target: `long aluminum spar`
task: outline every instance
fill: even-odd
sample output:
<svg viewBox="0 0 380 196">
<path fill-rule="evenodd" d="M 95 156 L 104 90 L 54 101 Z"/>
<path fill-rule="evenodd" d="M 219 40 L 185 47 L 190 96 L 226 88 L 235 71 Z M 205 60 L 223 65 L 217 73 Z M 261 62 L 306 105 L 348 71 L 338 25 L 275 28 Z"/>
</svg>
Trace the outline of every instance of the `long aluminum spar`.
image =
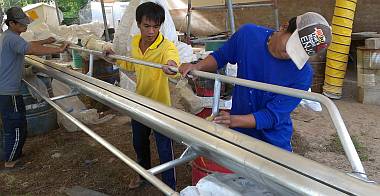
<svg viewBox="0 0 380 196">
<path fill-rule="evenodd" d="M 351 177 L 345 174 L 289 152 L 282 150 L 271 145 L 207 121 L 184 112 L 166 106 L 98 80 L 70 70 L 56 66 L 52 63 L 38 58 L 26 58 L 27 62 L 32 64 L 40 71 L 76 88 L 81 92 L 101 102 L 126 114 L 174 140 L 188 144 L 197 154 L 201 154 L 226 167 L 248 178 L 265 185 L 274 191 L 286 195 L 339 195 L 343 194 L 366 195 L 374 194 L 380 190 L 378 186 Z"/>
</svg>

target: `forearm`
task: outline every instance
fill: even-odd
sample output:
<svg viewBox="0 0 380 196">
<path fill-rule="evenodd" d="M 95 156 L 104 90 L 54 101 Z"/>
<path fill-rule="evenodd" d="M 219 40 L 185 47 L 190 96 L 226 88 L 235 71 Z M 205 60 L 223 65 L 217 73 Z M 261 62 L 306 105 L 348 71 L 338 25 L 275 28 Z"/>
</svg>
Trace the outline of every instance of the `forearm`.
<svg viewBox="0 0 380 196">
<path fill-rule="evenodd" d="M 230 128 L 256 128 L 256 121 L 255 117 L 251 114 L 247 114 L 249 115 L 231 115 L 231 121 Z"/>
<path fill-rule="evenodd" d="M 197 70 L 209 72 L 216 72 L 218 65 L 217 67 L 217 62 L 213 56 L 209 55 L 207 57 L 196 64 L 198 69 Z"/>
<path fill-rule="evenodd" d="M 31 43 L 29 48 L 27 52 L 25 53 L 28 55 L 42 55 L 58 53 L 62 52 L 63 48 L 47 47 L 39 44 Z"/>
<path fill-rule="evenodd" d="M 49 44 L 49 43 L 48 39 L 43 39 L 45 40 L 32 41 L 29 43 L 39 45 Z"/>
</svg>

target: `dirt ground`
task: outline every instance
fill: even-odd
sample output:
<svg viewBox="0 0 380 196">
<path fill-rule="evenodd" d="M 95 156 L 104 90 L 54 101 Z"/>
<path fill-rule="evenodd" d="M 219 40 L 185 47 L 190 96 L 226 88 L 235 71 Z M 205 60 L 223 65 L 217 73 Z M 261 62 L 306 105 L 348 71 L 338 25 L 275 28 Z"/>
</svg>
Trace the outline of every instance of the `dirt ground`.
<svg viewBox="0 0 380 196">
<path fill-rule="evenodd" d="M 111 195 L 156 195 L 160 192 L 152 186 L 148 186 L 135 190 L 128 190 L 128 183 L 132 176 L 137 176 L 134 171 L 83 132 L 67 132 L 63 127 L 48 133 L 28 138 L 24 150 L 22 161 L 26 164 L 24 169 L 10 173 L 0 172 L 0 195 L 65 195 L 64 189 L 78 186 Z M 326 110 L 319 113 L 300 107 L 292 114 L 295 128 L 294 144 L 296 153 L 344 172 L 350 172 L 350 166 L 344 155 Z M 361 104 L 352 99 L 345 99 L 335 102 L 339 109 L 363 161 L 366 171 L 371 179 L 380 182 L 380 125 L 380 106 L 366 105 Z M 103 114 L 117 114 L 112 120 L 102 124 L 88 126 L 131 158 L 135 158 L 131 138 L 130 118 L 110 109 Z M 176 167 L 178 184 L 177 190 L 181 190 L 191 184 L 191 166 L 189 164 Z M 153 165 L 158 164 L 158 159 L 154 143 L 152 147 Z M 185 148 L 180 144 L 175 144 L 175 151 L 177 158 Z"/>
</svg>

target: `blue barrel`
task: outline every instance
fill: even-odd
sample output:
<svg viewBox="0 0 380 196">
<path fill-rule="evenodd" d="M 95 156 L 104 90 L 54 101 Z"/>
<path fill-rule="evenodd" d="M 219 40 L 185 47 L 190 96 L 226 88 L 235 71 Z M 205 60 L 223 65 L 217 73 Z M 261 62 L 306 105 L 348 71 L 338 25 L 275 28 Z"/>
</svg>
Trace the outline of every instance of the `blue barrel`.
<svg viewBox="0 0 380 196">
<path fill-rule="evenodd" d="M 43 100 L 39 102 L 31 96 L 29 92 L 25 83 L 22 83 L 21 92 L 25 104 L 26 110 L 28 136 L 38 135 L 58 128 L 57 119 L 57 114 L 54 108 L 51 107 L 47 102 Z M 51 83 L 52 79 L 50 77 L 38 76 L 43 82 L 46 86 L 50 97 L 53 97 L 53 95 Z"/>
</svg>

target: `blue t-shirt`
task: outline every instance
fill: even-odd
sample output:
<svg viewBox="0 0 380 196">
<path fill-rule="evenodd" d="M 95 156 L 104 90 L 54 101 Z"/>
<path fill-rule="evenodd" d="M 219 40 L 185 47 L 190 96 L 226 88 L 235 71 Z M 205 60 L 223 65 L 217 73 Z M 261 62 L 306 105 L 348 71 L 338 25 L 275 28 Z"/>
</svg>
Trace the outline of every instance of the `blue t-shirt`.
<svg viewBox="0 0 380 196">
<path fill-rule="evenodd" d="M 218 68 L 224 67 L 227 63 L 238 64 L 237 77 L 239 78 L 271 84 L 303 90 L 307 90 L 310 88 L 312 79 L 312 68 L 308 63 L 300 71 L 291 60 L 283 60 L 275 58 L 269 53 L 267 45 L 268 38 L 273 32 L 273 30 L 251 24 L 242 27 L 217 51 L 211 54 L 216 60 L 218 64 Z M 291 142 L 292 133 L 293 129 L 290 114 L 297 106 L 300 103 L 301 99 L 246 87 L 235 85 L 233 93 L 233 99 L 231 115 L 242 115 L 253 114 L 256 121 L 256 128 L 249 129 L 245 128 L 235 128 L 236 131 L 246 134 L 289 151 L 292 151 Z"/>
<path fill-rule="evenodd" d="M 29 44 L 19 35 L 8 29 L 0 35 L 0 95 L 16 95 L 20 94 L 21 80 L 24 67 L 24 56 L 29 48 Z"/>
</svg>

